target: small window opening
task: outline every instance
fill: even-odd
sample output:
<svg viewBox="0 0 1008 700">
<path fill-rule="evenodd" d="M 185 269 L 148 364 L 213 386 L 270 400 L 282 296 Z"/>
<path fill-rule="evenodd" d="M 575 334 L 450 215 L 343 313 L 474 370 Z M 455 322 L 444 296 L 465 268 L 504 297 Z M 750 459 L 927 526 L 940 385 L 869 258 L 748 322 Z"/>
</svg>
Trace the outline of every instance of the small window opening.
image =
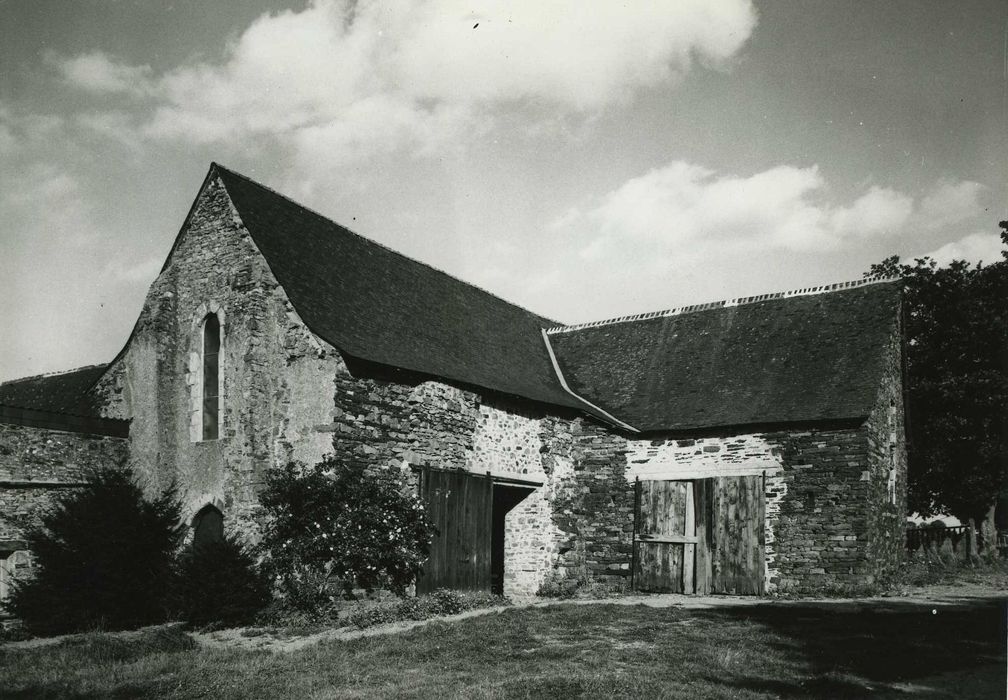
<svg viewBox="0 0 1008 700">
<path fill-rule="evenodd" d="M 207 505 L 193 519 L 193 550 L 198 549 L 209 544 L 222 542 L 224 538 L 223 523 L 223 515 L 216 507 Z"/>
<path fill-rule="evenodd" d="M 209 314 L 204 321 L 203 336 L 203 389 L 202 412 L 203 418 L 202 436 L 204 440 L 210 440 L 217 439 L 219 435 L 219 362 L 220 340 L 220 325 L 216 314 Z"/>
</svg>

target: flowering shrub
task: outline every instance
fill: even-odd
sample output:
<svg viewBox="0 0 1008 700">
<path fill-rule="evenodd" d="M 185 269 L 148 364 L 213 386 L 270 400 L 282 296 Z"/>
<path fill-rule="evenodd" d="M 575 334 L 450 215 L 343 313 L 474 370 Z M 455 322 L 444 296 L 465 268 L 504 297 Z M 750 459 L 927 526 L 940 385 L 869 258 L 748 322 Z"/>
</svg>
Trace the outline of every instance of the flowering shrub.
<svg viewBox="0 0 1008 700">
<path fill-rule="evenodd" d="M 392 470 L 376 473 L 367 472 L 362 468 L 343 464 L 329 456 L 311 468 L 292 463 L 269 474 L 260 501 L 267 514 L 262 543 L 267 561 L 280 588 L 293 605 L 312 606 L 324 604 L 333 582 L 337 591 L 349 596 L 354 588 L 374 589 L 385 588 L 402 595 L 419 573 L 428 555 L 433 529 L 419 497 L 412 493 L 403 475 Z"/>
</svg>

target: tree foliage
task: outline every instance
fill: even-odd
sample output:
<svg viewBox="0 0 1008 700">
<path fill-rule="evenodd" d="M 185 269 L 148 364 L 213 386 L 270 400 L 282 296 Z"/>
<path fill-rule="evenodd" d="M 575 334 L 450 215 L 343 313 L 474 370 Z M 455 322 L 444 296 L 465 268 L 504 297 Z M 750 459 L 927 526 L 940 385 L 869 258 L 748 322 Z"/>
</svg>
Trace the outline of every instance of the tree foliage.
<svg viewBox="0 0 1008 700">
<path fill-rule="evenodd" d="M 943 268 L 926 256 L 906 265 L 895 255 L 871 267 L 866 276 L 902 276 L 906 293 L 907 410 L 909 425 L 909 507 L 925 516 L 946 510 L 964 521 L 970 517 L 979 522 L 1008 484 L 1008 249 L 999 261 L 986 265 L 955 261 Z M 1008 221 L 1000 223 L 1002 243 L 1008 247 Z"/>
<path fill-rule="evenodd" d="M 25 536 L 34 561 L 34 576 L 16 585 L 7 607 L 33 632 L 50 634 L 98 628 L 125 629 L 165 620 L 173 578 L 173 561 L 185 529 L 180 524 L 181 507 L 172 488 L 152 500 L 146 499 L 129 470 L 110 469 L 94 473 L 88 487 L 62 495 L 41 517 L 40 524 Z"/>
<path fill-rule="evenodd" d="M 296 606 L 312 605 L 325 596 L 328 582 L 335 580 L 339 589 L 348 595 L 356 586 L 367 590 L 386 588 L 402 594 L 419 573 L 428 555 L 433 529 L 420 500 L 409 488 L 401 474 L 392 470 L 369 472 L 360 467 L 346 465 L 329 456 L 311 468 L 292 463 L 271 473 L 260 499 L 267 515 L 262 542 L 270 567 L 281 589 Z"/>
<path fill-rule="evenodd" d="M 176 594 L 180 615 L 189 623 L 199 626 L 213 623 L 236 625 L 250 621 L 258 611 L 267 606 L 271 599 L 271 587 L 268 579 L 259 571 L 254 556 L 231 534 L 223 540 L 203 543 L 180 554 Z"/>
</svg>

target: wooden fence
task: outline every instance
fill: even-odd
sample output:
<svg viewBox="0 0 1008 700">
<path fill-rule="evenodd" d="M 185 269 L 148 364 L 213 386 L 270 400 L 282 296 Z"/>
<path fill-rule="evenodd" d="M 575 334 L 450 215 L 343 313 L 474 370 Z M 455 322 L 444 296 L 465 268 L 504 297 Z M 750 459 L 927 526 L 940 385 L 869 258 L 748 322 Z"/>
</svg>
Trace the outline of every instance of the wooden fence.
<svg viewBox="0 0 1008 700">
<path fill-rule="evenodd" d="M 977 553 L 979 542 L 978 534 L 974 528 L 969 525 L 961 525 L 938 528 L 911 528 L 907 530 L 906 542 L 909 555 L 921 554 L 944 555 L 965 559 Z"/>
</svg>

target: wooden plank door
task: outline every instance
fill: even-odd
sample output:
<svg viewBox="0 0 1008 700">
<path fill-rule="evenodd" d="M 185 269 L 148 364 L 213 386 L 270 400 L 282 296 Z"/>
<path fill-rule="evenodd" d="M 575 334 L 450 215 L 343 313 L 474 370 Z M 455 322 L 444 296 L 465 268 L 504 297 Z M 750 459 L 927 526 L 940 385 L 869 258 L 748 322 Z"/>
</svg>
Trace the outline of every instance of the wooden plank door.
<svg viewBox="0 0 1008 700">
<path fill-rule="evenodd" d="M 702 509 L 706 511 L 701 517 L 704 521 L 704 543 L 709 562 L 703 562 L 705 576 L 709 576 L 709 592 L 744 595 L 764 593 L 765 587 L 765 532 L 764 528 L 765 506 L 764 480 L 762 475 L 736 477 L 722 477 L 706 480 Z"/>
<path fill-rule="evenodd" d="M 697 541 L 693 483 L 681 481 L 637 481 L 636 492 L 637 507 L 634 560 L 634 589 L 655 592 L 691 593 L 695 591 L 694 568 Z"/>
<path fill-rule="evenodd" d="M 460 590 L 489 590 L 491 585 L 491 554 L 493 490 L 491 478 L 458 471 L 424 469 L 421 474 L 420 491 L 434 525 L 436 534 L 432 543 L 429 557 L 417 582 L 418 593 L 426 593 L 438 588 L 448 588 Z"/>
</svg>

